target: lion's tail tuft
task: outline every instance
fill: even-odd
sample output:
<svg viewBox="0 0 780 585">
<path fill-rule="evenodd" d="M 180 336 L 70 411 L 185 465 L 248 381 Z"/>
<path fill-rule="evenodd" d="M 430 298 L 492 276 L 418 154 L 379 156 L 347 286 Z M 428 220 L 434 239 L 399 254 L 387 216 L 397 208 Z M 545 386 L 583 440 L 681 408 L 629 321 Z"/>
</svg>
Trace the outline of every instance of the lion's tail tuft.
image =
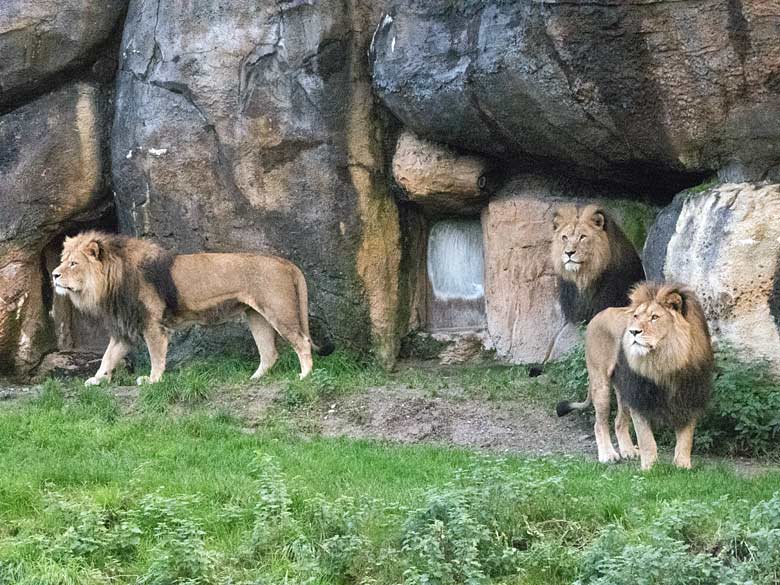
<svg viewBox="0 0 780 585">
<path fill-rule="evenodd" d="M 318 346 L 313 343 L 311 343 L 318 356 L 327 356 L 331 354 L 335 351 L 336 347 L 334 342 L 328 339 L 320 346 Z"/>
<path fill-rule="evenodd" d="M 558 417 L 564 416 L 568 414 L 574 410 L 583 410 L 591 405 L 591 399 L 589 395 L 586 400 L 581 402 L 563 401 L 559 402 L 556 407 L 556 412 Z"/>
</svg>

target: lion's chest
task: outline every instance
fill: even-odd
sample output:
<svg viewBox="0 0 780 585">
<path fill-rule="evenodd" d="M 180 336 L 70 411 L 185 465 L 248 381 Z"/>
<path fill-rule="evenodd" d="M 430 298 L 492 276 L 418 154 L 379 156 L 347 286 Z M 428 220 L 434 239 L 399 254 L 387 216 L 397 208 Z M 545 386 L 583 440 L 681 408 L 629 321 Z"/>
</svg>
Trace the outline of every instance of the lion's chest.
<svg viewBox="0 0 780 585">
<path fill-rule="evenodd" d="M 673 387 L 660 385 L 631 369 L 621 346 L 613 376 L 613 382 L 625 405 L 649 420 L 668 424 L 677 429 L 686 425 L 703 411 L 711 395 L 711 377 L 708 373 L 693 369 L 688 372 L 684 372 L 676 379 Z"/>
</svg>

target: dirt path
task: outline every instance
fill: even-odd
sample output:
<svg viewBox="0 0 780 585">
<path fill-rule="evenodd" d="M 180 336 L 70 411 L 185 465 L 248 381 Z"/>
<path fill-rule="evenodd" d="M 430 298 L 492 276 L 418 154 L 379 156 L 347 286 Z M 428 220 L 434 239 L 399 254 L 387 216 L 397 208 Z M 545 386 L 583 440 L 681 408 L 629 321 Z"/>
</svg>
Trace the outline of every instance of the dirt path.
<svg viewBox="0 0 780 585">
<path fill-rule="evenodd" d="M 431 442 L 505 452 L 518 452 L 537 455 L 556 454 L 595 453 L 595 443 L 584 416 L 560 419 L 533 403 L 514 401 L 491 401 L 428 395 L 412 389 L 379 387 L 370 389 L 363 393 L 330 402 L 321 411 L 321 431 L 324 436 L 342 436 L 388 440 L 404 443 Z"/>
</svg>

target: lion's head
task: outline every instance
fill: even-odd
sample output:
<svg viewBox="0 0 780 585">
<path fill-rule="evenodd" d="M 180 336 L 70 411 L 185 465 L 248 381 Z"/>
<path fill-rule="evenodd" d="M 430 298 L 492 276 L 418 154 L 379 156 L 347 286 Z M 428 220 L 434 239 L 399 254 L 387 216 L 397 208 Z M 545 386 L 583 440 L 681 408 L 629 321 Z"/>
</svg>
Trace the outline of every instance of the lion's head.
<svg viewBox="0 0 780 585">
<path fill-rule="evenodd" d="M 108 251 L 105 240 L 106 234 L 90 231 L 65 239 L 61 256 L 61 263 L 52 273 L 53 283 L 56 294 L 67 295 L 78 308 L 88 311 L 94 311 L 102 301 L 110 285 L 109 279 L 117 276 L 115 272 L 108 270 Z"/>
<path fill-rule="evenodd" d="M 575 283 L 580 290 L 586 288 L 605 271 L 611 260 L 611 239 L 606 226 L 611 220 L 601 207 L 592 204 L 581 208 L 574 205 L 561 207 L 556 212 L 553 219 L 554 234 L 551 249 L 551 256 L 554 269 L 557 275 L 564 279 Z"/>
<path fill-rule="evenodd" d="M 629 295 L 631 304 L 629 308 L 631 315 L 622 339 L 623 349 L 628 363 L 632 370 L 659 383 L 692 366 L 699 366 L 712 361 L 712 351 L 709 332 L 703 311 L 693 291 L 684 285 L 673 283 L 660 284 L 646 281 L 636 286 Z"/>
</svg>

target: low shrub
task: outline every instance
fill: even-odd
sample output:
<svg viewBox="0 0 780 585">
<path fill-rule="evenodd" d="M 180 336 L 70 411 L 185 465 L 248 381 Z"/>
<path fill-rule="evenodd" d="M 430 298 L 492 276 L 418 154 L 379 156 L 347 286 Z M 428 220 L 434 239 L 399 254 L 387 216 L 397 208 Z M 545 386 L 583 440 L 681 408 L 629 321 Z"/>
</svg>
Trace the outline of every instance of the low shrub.
<svg viewBox="0 0 780 585">
<path fill-rule="evenodd" d="M 716 374 L 712 401 L 707 412 L 698 425 L 696 440 L 698 449 L 727 454 L 761 455 L 777 451 L 780 440 L 780 380 L 774 373 L 769 363 L 763 360 L 746 361 L 740 358 L 732 348 L 725 346 L 716 354 Z"/>
</svg>

